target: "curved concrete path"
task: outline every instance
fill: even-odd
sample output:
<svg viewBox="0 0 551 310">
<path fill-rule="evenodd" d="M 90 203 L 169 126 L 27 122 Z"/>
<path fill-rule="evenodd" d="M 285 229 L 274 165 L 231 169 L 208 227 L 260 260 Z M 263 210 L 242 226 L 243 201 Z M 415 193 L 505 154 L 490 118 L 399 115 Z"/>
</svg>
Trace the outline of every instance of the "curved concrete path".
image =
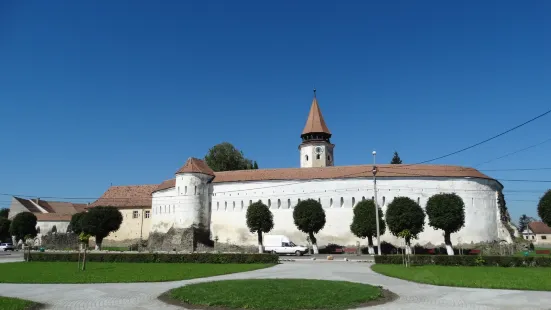
<svg viewBox="0 0 551 310">
<path fill-rule="evenodd" d="M 50 309 L 183 309 L 157 301 L 157 296 L 170 289 L 192 283 L 228 279 L 259 278 L 301 278 L 339 280 L 358 282 L 382 286 L 401 296 L 398 300 L 382 305 L 362 309 L 500 309 L 551 309 L 551 292 L 479 289 L 443 287 L 419 284 L 384 276 L 373 272 L 368 263 L 327 261 L 295 261 L 281 264 L 271 268 L 242 273 L 199 279 L 181 281 L 157 283 L 97 284 L 0 284 L 0 296 L 16 297 L 48 304 Z"/>
</svg>

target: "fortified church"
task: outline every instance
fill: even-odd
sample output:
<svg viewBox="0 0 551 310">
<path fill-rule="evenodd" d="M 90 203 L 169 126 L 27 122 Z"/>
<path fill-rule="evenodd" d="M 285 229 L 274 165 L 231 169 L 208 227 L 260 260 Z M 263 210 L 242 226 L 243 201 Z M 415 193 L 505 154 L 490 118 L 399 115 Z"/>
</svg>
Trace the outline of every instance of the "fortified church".
<svg viewBox="0 0 551 310">
<path fill-rule="evenodd" d="M 315 93 L 299 145 L 300 168 L 267 169 L 215 172 L 202 160 L 190 157 L 181 168 L 176 171 L 174 177 L 159 184 L 130 186 L 112 186 L 90 206 L 109 205 L 119 207 L 124 217 L 121 229 L 107 237 L 104 243 L 114 242 L 129 243 L 148 238 L 150 234 L 163 235 L 172 230 L 183 230 L 193 227 L 203 227 L 211 240 L 238 245 L 256 245 L 256 235 L 249 232 L 245 216 L 247 207 L 252 203 L 260 200 L 269 207 L 274 216 L 274 227 L 271 234 L 283 234 L 298 244 L 306 244 L 306 235 L 295 227 L 292 215 L 293 207 L 302 200 L 313 199 L 321 203 L 326 213 L 327 225 L 316 235 L 319 245 L 332 243 L 342 245 L 355 245 L 360 240 L 351 233 L 349 228 L 353 217 L 353 208 L 358 201 L 374 198 L 372 165 L 346 166 L 334 166 L 334 145 L 331 140 L 332 134 L 323 118 Z M 499 240 L 512 241 L 508 218 L 499 208 L 498 193 L 504 188 L 498 181 L 472 168 L 443 165 L 378 165 L 377 182 L 378 203 L 384 213 L 390 201 L 399 196 L 406 196 L 417 202 L 424 209 L 429 198 L 437 193 L 456 193 L 463 199 L 466 209 L 465 225 L 459 232 L 452 234 L 452 242 L 457 245 Z M 425 229 L 413 243 L 438 245 L 443 244 L 443 232 L 434 230 L 427 223 Z M 397 245 L 400 241 L 387 230 L 380 239 Z"/>
</svg>

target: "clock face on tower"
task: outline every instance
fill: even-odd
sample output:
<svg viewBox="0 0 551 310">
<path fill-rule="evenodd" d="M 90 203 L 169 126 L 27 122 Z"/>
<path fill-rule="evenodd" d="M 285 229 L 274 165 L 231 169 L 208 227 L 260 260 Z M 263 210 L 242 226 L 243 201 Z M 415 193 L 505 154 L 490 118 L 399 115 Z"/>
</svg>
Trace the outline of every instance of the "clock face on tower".
<svg viewBox="0 0 551 310">
<path fill-rule="evenodd" d="M 315 153 L 318 154 L 324 153 L 323 152 L 323 148 L 319 146 L 318 145 L 315 149 Z"/>
</svg>

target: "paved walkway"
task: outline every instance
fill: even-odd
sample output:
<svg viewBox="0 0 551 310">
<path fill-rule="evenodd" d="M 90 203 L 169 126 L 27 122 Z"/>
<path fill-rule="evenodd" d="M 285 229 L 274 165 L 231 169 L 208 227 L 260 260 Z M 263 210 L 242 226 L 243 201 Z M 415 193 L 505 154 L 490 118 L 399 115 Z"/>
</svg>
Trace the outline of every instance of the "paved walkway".
<svg viewBox="0 0 551 310">
<path fill-rule="evenodd" d="M 327 261 L 295 261 L 281 264 L 271 268 L 236 274 L 200 279 L 182 281 L 158 283 L 98 284 L 0 284 L 0 295 L 21 298 L 48 304 L 48 309 L 165 309 L 182 309 L 162 303 L 156 299 L 163 292 L 186 284 L 225 279 L 264 278 L 302 278 L 352 281 L 382 286 L 399 295 L 399 299 L 390 303 L 364 309 L 522 309 L 551 309 L 551 292 L 539 292 L 441 287 L 414 283 L 384 276 L 374 273 L 368 263 Z"/>
</svg>

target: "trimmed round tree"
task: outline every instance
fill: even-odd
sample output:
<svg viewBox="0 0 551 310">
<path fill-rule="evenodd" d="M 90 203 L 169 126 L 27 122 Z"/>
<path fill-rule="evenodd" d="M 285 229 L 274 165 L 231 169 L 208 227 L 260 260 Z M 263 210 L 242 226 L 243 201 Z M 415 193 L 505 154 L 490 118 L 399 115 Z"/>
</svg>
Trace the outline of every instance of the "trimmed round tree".
<svg viewBox="0 0 551 310">
<path fill-rule="evenodd" d="M 548 190 L 543 196 L 540 200 L 538 206 L 538 214 L 542 221 L 549 226 L 551 226 L 551 190 Z"/>
<path fill-rule="evenodd" d="M 375 204 L 373 200 L 365 200 L 360 202 L 354 207 L 352 224 L 350 226 L 351 232 L 359 238 L 368 238 L 368 248 L 369 254 L 374 254 L 373 243 L 373 237 L 377 237 Z M 386 227 L 385 221 L 383 219 L 383 213 L 381 207 L 378 208 L 379 220 L 379 231 L 380 235 L 384 234 Z"/>
<path fill-rule="evenodd" d="M 326 216 L 322 206 L 319 202 L 313 199 L 308 199 L 298 203 L 295 207 L 293 213 L 294 222 L 298 229 L 304 233 L 308 234 L 309 238 L 312 243 L 314 254 L 320 254 L 317 246 L 317 241 L 314 234 L 319 232 L 325 226 L 326 220 Z"/>
<path fill-rule="evenodd" d="M 411 239 L 415 239 L 424 229 L 425 214 L 422 208 L 413 200 L 407 197 L 397 197 L 388 205 L 385 217 L 386 223 L 390 231 L 394 236 L 405 238 L 406 250 L 407 255 L 411 253 Z"/>
<path fill-rule="evenodd" d="M 427 202 L 426 211 L 429 221 L 429 225 L 435 229 L 440 229 L 444 231 L 444 240 L 448 255 L 454 255 L 450 235 L 460 230 L 464 226 L 465 220 L 465 206 L 463 200 L 456 193 L 448 193 L 446 194 L 442 193 L 431 196 Z"/>
<path fill-rule="evenodd" d="M 72 215 L 71 220 L 69 225 L 70 229 L 70 231 L 68 228 L 68 232 L 72 232 L 75 234 L 80 235 L 80 234 L 82 231 L 81 219 L 85 214 L 85 212 L 79 212 L 81 213 L 76 213 Z"/>
<path fill-rule="evenodd" d="M 0 217 L 0 242 L 11 242 L 10 229 L 11 221 L 6 218 Z"/>
<path fill-rule="evenodd" d="M 16 238 L 15 242 L 19 242 L 19 240 L 24 240 L 27 235 L 31 238 L 36 237 L 37 233 L 36 229 L 37 223 L 37 218 L 33 213 L 29 212 L 23 212 L 16 215 L 12 220 L 10 227 L 10 234 Z"/>
<path fill-rule="evenodd" d="M 95 237 L 96 241 L 96 248 L 100 250 L 104 238 L 108 236 L 109 233 L 116 231 L 119 229 L 123 219 L 122 215 L 116 207 L 108 206 L 98 206 L 88 210 L 82 217 L 80 221 L 82 232 Z"/>
<path fill-rule="evenodd" d="M 249 229 L 251 233 L 257 233 L 258 241 L 259 253 L 264 253 L 263 238 L 262 233 L 267 233 L 271 231 L 274 225 L 273 219 L 273 215 L 269 208 L 259 200 L 259 201 L 252 204 L 247 208 L 246 217 L 246 222 Z"/>
</svg>

